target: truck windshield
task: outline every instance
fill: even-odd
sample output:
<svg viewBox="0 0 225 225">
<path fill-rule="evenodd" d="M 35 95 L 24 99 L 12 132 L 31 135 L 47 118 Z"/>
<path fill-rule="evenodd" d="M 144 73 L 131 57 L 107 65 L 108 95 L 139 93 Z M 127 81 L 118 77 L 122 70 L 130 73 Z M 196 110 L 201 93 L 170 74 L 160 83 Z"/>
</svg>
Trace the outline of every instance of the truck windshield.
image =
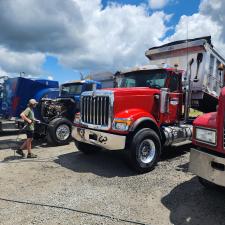
<svg viewBox="0 0 225 225">
<path fill-rule="evenodd" d="M 146 87 L 157 88 L 159 89 L 165 87 L 165 83 L 167 78 L 167 72 L 163 70 L 148 70 L 144 71 L 138 71 L 126 73 L 119 75 L 116 78 L 116 87 L 122 88 L 123 87 Z"/>
<path fill-rule="evenodd" d="M 65 84 L 61 86 L 61 93 L 62 97 L 64 95 L 77 95 L 81 94 L 82 90 L 82 88 L 83 84 Z"/>
</svg>

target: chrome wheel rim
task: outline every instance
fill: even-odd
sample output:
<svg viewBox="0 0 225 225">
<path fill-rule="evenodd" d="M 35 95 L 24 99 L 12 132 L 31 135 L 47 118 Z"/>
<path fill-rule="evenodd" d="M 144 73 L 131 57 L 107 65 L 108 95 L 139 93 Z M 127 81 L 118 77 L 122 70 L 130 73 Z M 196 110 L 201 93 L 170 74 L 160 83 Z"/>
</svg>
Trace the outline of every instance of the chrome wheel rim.
<svg viewBox="0 0 225 225">
<path fill-rule="evenodd" d="M 60 125 L 59 125 L 56 130 L 56 136 L 58 140 L 63 141 L 67 140 L 69 138 L 70 134 L 70 127 L 68 125 L 64 124 Z"/>
<path fill-rule="evenodd" d="M 150 139 L 146 139 L 142 141 L 139 147 L 138 152 L 138 157 L 140 162 L 146 164 L 150 163 L 154 159 L 156 152 L 156 147 L 154 142 Z"/>
</svg>

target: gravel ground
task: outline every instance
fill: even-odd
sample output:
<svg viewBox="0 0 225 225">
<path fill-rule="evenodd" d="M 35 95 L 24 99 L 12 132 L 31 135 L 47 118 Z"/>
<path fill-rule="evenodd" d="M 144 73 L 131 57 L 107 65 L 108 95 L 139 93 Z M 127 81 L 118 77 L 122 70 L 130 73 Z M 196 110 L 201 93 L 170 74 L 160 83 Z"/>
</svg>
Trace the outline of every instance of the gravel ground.
<svg viewBox="0 0 225 225">
<path fill-rule="evenodd" d="M 174 224 L 178 225 L 185 224 L 198 225 L 196 224 L 212 225 L 225 224 L 225 192 L 209 191 L 204 189 L 198 182 L 197 178 L 188 172 L 189 148 L 167 149 L 155 170 L 147 174 L 137 175 L 130 170 L 124 162 L 122 152 L 114 152 L 102 151 L 92 155 L 85 155 L 77 151 L 72 143 L 66 146 L 54 147 L 49 147 L 45 144 L 35 143 L 34 153 L 38 154 L 38 159 L 20 159 L 10 148 L 16 144 L 14 135 L 0 136 L 0 224 L 9 225 L 15 224 L 19 225 L 42 224 L 54 225 L 59 224 L 108 224 L 142 224 L 161 225 Z"/>
</svg>

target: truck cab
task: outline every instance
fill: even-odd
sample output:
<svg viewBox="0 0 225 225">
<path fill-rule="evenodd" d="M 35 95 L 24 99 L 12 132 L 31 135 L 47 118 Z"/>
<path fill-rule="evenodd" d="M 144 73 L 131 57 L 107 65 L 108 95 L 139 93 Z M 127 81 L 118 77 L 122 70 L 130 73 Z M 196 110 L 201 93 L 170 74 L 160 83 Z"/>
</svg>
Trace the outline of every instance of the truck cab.
<svg viewBox="0 0 225 225">
<path fill-rule="evenodd" d="M 95 88 L 97 89 L 101 89 L 101 83 L 93 80 L 82 80 L 80 81 L 74 81 L 62 84 L 60 88 L 60 98 L 72 98 L 75 100 L 79 100 L 80 98 L 81 93 L 87 91 L 91 91 Z"/>
<path fill-rule="evenodd" d="M 167 108 L 170 113 L 160 113 L 160 102 L 156 100 L 152 103 L 154 103 L 154 108 L 152 112 L 155 119 L 160 125 L 164 123 L 170 124 L 178 122 L 181 119 L 182 115 L 183 92 L 182 87 L 182 77 L 183 71 L 179 71 L 174 68 L 153 67 L 148 65 L 148 66 L 139 67 L 136 71 L 136 69 L 130 71 L 126 71 L 116 75 L 116 88 L 129 88 L 125 90 L 136 90 L 139 88 L 144 88 L 151 91 L 151 95 L 155 98 L 159 98 L 160 90 L 165 90 L 168 94 L 167 99 L 168 103 L 168 108 Z M 145 110 L 148 111 L 148 109 Z"/>
<path fill-rule="evenodd" d="M 196 118 L 193 124 L 193 139 L 192 141 L 195 147 L 191 149 L 190 156 L 190 161 L 189 170 L 195 174 L 199 177 L 199 181 L 205 186 L 211 188 L 217 185 L 225 187 L 225 144 L 224 140 L 225 136 L 224 130 L 225 106 L 225 88 L 223 88 L 220 95 L 219 100 L 217 111 L 205 114 Z"/>
</svg>

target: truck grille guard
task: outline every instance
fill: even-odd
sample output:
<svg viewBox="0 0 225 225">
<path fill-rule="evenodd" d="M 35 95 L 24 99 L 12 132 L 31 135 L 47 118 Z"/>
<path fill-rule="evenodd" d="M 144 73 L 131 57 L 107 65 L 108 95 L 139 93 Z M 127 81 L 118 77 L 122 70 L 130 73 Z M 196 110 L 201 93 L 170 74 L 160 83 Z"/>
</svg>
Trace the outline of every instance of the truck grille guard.
<svg viewBox="0 0 225 225">
<path fill-rule="evenodd" d="M 81 115 L 81 124 L 88 127 L 89 128 L 105 130 L 109 130 L 111 126 L 112 123 L 113 113 L 114 95 L 112 91 L 102 90 L 92 91 L 82 93 L 81 98 L 80 104 L 81 110 L 80 109 Z"/>
</svg>

